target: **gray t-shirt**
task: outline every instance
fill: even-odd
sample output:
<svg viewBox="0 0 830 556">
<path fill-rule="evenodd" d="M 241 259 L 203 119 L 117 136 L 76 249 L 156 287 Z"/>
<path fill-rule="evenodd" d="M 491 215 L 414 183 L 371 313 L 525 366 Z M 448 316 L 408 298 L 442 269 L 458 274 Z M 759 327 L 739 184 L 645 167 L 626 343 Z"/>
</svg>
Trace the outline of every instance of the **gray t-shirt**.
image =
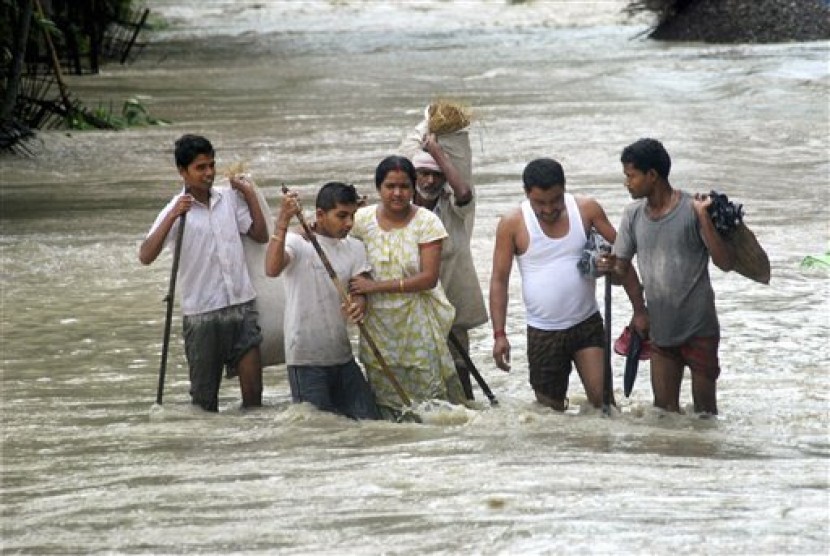
<svg viewBox="0 0 830 556">
<path fill-rule="evenodd" d="M 327 366 L 345 364 L 353 357 L 347 322 L 342 312 L 340 295 L 312 244 L 293 232 L 289 232 L 286 237 L 285 250 L 291 258 L 283 273 L 286 297 L 284 328 L 286 364 L 297 366 Z M 317 239 L 344 288 L 352 277 L 370 270 L 363 243 L 352 237 L 338 239 L 318 235 Z"/>
<path fill-rule="evenodd" d="M 666 347 L 680 345 L 692 337 L 707 336 L 719 336 L 719 326 L 715 306 L 714 295 L 708 271 L 709 253 L 700 235 L 699 223 L 694 211 L 692 198 L 688 193 L 682 192 L 679 203 L 671 212 L 654 221 L 646 213 L 646 200 L 638 200 L 625 208 L 613 251 L 620 258 L 630 260 L 637 254 L 637 264 L 644 288 L 651 324 L 651 338 L 659 346 Z"/>
</svg>

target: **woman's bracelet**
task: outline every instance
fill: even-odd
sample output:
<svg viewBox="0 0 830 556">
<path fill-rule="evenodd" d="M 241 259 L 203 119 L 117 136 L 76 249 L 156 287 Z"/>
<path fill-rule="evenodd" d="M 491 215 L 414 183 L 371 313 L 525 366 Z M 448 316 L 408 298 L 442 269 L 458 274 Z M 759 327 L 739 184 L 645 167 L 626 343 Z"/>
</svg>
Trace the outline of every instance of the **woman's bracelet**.
<svg viewBox="0 0 830 556">
<path fill-rule="evenodd" d="M 493 334 L 493 338 L 495 339 L 504 338 L 506 337 L 506 333 L 504 329 L 500 329 L 498 330 L 494 330 Z"/>
<path fill-rule="evenodd" d="M 404 293 L 404 281 L 402 277 L 400 280 L 399 278 L 399 291 L 400 293 Z"/>
</svg>

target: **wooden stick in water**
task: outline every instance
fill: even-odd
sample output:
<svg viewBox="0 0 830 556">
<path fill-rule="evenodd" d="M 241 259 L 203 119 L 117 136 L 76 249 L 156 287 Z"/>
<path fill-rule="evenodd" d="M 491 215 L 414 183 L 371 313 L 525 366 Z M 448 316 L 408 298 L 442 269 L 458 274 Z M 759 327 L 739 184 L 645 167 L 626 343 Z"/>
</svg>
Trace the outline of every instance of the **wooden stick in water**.
<svg viewBox="0 0 830 556">
<path fill-rule="evenodd" d="M 169 287 L 167 295 L 164 300 L 167 304 L 166 309 L 166 315 L 158 382 L 156 402 L 159 406 L 162 404 L 170 337 L 175 291 L 180 257 L 181 253 L 186 220 L 187 213 L 183 213 L 179 218 L 179 225 L 169 283 Z"/>
</svg>

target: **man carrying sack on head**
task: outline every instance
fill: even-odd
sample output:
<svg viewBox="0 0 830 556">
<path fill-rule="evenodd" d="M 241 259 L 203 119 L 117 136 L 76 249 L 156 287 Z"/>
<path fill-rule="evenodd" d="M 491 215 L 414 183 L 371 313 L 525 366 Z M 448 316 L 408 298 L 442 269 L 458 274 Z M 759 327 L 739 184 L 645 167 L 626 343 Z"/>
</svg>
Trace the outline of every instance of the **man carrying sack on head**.
<svg viewBox="0 0 830 556">
<path fill-rule="evenodd" d="M 414 203 L 432 211 L 440 218 L 449 236 L 443 243 L 440 268 L 440 281 L 448 299 L 457 311 L 451 332 L 465 351 L 469 351 L 469 330 L 487 322 L 488 318 L 471 251 L 471 240 L 475 217 L 475 193 L 471 178 L 471 153 L 468 134 L 469 117 L 459 106 L 436 102 L 427 107 L 424 120 L 406 137 L 400 147 L 400 151 L 412 159 L 417 179 Z M 473 400 L 473 394 L 470 373 L 464 358 L 450 341 L 449 346 L 467 398 Z"/>
</svg>

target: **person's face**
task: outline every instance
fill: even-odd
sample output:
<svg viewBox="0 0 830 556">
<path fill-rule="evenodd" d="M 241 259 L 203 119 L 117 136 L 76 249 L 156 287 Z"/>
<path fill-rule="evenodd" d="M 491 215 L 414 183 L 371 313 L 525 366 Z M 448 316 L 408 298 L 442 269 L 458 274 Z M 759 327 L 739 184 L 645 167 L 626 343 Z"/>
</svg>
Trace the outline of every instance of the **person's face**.
<svg viewBox="0 0 830 556">
<path fill-rule="evenodd" d="M 420 197 L 430 201 L 437 199 L 442 191 L 446 181 L 445 177 L 443 173 L 427 169 L 416 169 L 416 186 Z"/>
<path fill-rule="evenodd" d="M 530 191 L 526 193 L 532 209 L 537 218 L 541 222 L 552 223 L 557 221 L 561 216 L 565 208 L 565 202 L 564 198 L 565 190 L 564 186 L 555 186 L 548 189 L 543 189 L 536 187 L 531 187 Z"/>
<path fill-rule="evenodd" d="M 206 154 L 199 154 L 188 166 L 179 168 L 179 172 L 183 179 L 187 188 L 206 191 L 211 188 L 215 177 L 215 164 L 214 157 Z"/>
<path fill-rule="evenodd" d="M 345 238 L 353 227 L 354 221 L 354 216 L 357 209 L 357 204 L 347 204 L 337 203 L 333 209 L 326 211 L 317 208 L 316 215 L 316 231 L 322 235 L 339 239 Z"/>
<path fill-rule="evenodd" d="M 408 209 L 413 197 L 413 186 L 407 174 L 400 170 L 393 170 L 387 173 L 379 188 L 379 192 L 382 204 L 387 209 L 394 212 L 401 211 Z"/>
<path fill-rule="evenodd" d="M 645 197 L 652 191 L 657 175 L 654 169 L 644 172 L 638 169 L 631 163 L 625 163 L 623 166 L 623 172 L 625 176 L 625 186 L 633 199 L 637 199 Z"/>
</svg>

